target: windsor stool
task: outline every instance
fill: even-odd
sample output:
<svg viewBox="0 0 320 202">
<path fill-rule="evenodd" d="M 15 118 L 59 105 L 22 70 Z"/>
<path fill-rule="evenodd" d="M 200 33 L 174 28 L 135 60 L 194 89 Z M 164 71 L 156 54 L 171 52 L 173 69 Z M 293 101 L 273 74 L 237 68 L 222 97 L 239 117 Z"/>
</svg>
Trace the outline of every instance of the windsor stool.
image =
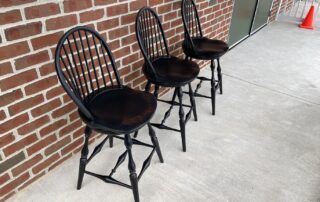
<svg viewBox="0 0 320 202">
<path fill-rule="evenodd" d="M 197 9 L 196 5 L 193 0 L 182 0 L 181 7 L 181 11 L 184 28 L 184 34 L 185 38 L 183 44 L 182 43 L 183 50 L 186 56 L 186 60 L 190 59 L 209 60 L 211 61 L 210 68 L 211 66 L 211 78 L 203 77 L 197 77 L 200 81 L 197 86 L 193 96 L 207 98 L 211 99 L 212 107 L 212 114 L 215 115 L 216 95 L 216 91 L 219 87 L 220 94 L 223 94 L 223 88 L 221 68 L 220 61 L 220 57 L 224 55 L 229 49 L 228 44 L 220 40 L 210 39 L 203 36 L 202 30 Z M 203 81 L 210 81 L 211 85 L 211 96 L 209 96 L 198 93 L 198 91 L 201 87 Z M 218 80 L 215 80 L 215 59 L 217 62 L 217 72 Z"/>
<path fill-rule="evenodd" d="M 80 26 L 72 29 L 64 34 L 57 45 L 55 57 L 55 64 L 58 77 L 63 87 L 67 93 L 77 105 L 79 114 L 81 118 L 86 125 L 85 130 L 85 138 L 83 147 L 81 153 L 77 189 L 81 189 L 84 173 L 98 178 L 107 183 L 120 185 L 127 188 L 132 189 L 135 201 L 139 202 L 138 182 L 145 171 L 149 166 L 155 150 L 161 162 L 163 162 L 162 156 L 158 141 L 155 132 L 149 122 L 153 115 L 157 106 L 157 102 L 154 96 L 147 92 L 137 91 L 122 85 L 113 56 L 108 46 L 104 40 L 95 30 L 84 26 Z M 112 138 L 116 138 L 124 141 L 126 149 L 120 156 L 115 166 L 108 175 L 97 174 L 86 170 L 86 165 L 90 162 L 93 157 L 99 153 L 107 140 Z M 136 168 L 131 149 L 133 145 L 137 145 L 149 147 L 153 150 L 144 162 L 139 175 L 136 172 Z M 128 155 L 128 166 L 131 185 L 116 180 L 113 176 L 116 172 L 117 168 L 124 162 Z M 131 134 L 143 127 L 147 124 L 152 144 L 147 144 L 131 138 Z M 89 158 L 88 142 L 93 130 L 106 135 L 101 143 L 95 147 Z"/>
<path fill-rule="evenodd" d="M 157 100 L 165 103 L 170 104 L 170 108 L 165 114 L 161 123 L 153 123 L 152 125 L 160 129 L 165 129 L 175 131 L 181 133 L 182 145 L 183 151 L 186 152 L 186 136 L 185 138 L 186 129 L 185 131 L 186 122 L 190 119 L 192 111 L 196 120 L 197 120 L 197 115 L 193 91 L 190 83 L 198 76 L 200 70 L 198 65 L 194 62 L 177 58 L 169 54 L 169 49 L 162 25 L 158 16 L 155 11 L 148 7 L 143 7 L 139 12 L 136 19 L 136 34 L 139 46 L 144 57 L 145 62 L 143 66 L 143 72 L 147 79 L 147 83 L 144 91 L 149 92 L 151 84 L 155 85 L 154 95 L 158 98 L 159 86 L 175 88 L 172 99 L 173 100 L 169 101 L 159 99 Z M 179 120 L 180 129 L 176 129 L 165 125 L 165 121 L 170 115 L 173 106 L 179 106 L 179 114 L 180 122 Z M 186 105 L 182 103 L 183 95 L 182 87 L 188 84 L 191 105 Z M 190 111 L 185 115 L 183 107 L 189 107 Z M 178 97 L 178 102 L 176 102 L 176 97 Z"/>
</svg>

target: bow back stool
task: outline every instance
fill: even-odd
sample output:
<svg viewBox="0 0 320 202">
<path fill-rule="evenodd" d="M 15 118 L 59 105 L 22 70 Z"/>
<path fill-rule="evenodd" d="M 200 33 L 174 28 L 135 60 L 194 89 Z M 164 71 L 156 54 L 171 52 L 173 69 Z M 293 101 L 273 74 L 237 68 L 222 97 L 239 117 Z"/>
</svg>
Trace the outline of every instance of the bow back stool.
<svg viewBox="0 0 320 202">
<path fill-rule="evenodd" d="M 220 40 L 209 39 L 209 38 L 203 36 L 199 17 L 198 13 L 197 8 L 193 0 L 182 0 L 181 7 L 182 18 L 184 27 L 184 33 L 185 39 L 182 46 L 187 59 L 211 60 L 211 66 L 210 64 L 212 74 L 211 78 L 203 77 L 197 77 L 200 81 L 196 88 L 194 95 L 198 97 L 210 98 L 212 105 L 212 114 L 215 115 L 216 91 L 219 87 L 221 95 L 223 92 L 223 88 L 221 68 L 220 61 L 220 57 L 224 55 L 229 49 L 228 44 Z M 197 92 L 200 88 L 203 81 L 210 81 L 211 85 L 211 96 L 203 95 Z M 215 60 L 217 60 L 217 72 L 218 80 L 215 80 Z"/>
<path fill-rule="evenodd" d="M 154 95 L 158 97 L 159 86 L 175 88 L 172 99 L 171 101 L 161 100 L 157 100 L 170 104 L 170 108 L 165 114 L 163 120 L 158 124 L 154 124 L 152 125 L 160 129 L 165 129 L 175 131 L 181 133 L 183 151 L 186 151 L 186 139 L 185 135 L 186 131 L 185 127 L 186 123 L 190 118 L 193 111 L 195 119 L 197 118 L 196 109 L 193 93 L 190 83 L 198 76 L 200 70 L 198 65 L 194 62 L 180 59 L 169 54 L 169 49 L 162 25 L 158 16 L 155 11 L 148 7 L 143 7 L 139 12 L 136 19 L 136 32 L 138 43 L 145 60 L 143 67 L 143 72 L 147 79 L 146 89 L 147 93 L 150 89 L 151 84 L 155 85 Z M 180 122 L 179 120 L 180 129 L 176 129 L 165 125 L 165 121 L 170 115 L 173 106 L 179 106 L 179 114 Z M 191 105 L 186 105 L 182 103 L 183 95 L 182 86 L 189 85 L 189 92 Z M 190 111 L 185 115 L 183 107 L 189 107 Z M 176 97 L 178 97 L 178 102 L 176 102 Z"/>
<path fill-rule="evenodd" d="M 108 46 L 104 40 L 95 30 L 84 26 L 80 26 L 72 29 L 64 34 L 57 45 L 55 57 L 55 64 L 58 77 L 63 87 L 67 93 L 77 105 L 79 114 L 81 118 L 86 125 L 85 130 L 85 138 L 83 147 L 81 153 L 77 189 L 81 189 L 84 173 L 98 178 L 107 183 L 115 184 L 132 189 L 135 201 L 139 202 L 138 182 L 143 174 L 150 164 L 152 156 L 156 150 L 161 163 L 163 160 L 156 135 L 149 122 L 156 110 L 157 102 L 154 96 L 147 92 L 137 91 L 122 85 L 112 54 Z M 97 174 L 86 170 L 86 166 L 94 156 L 100 152 L 106 141 L 112 137 L 123 140 L 127 149 L 120 155 L 115 166 L 108 175 Z M 136 173 L 136 168 L 131 149 L 133 145 L 139 145 L 149 147 L 153 150 L 145 161 L 139 174 Z M 117 180 L 113 177 L 118 167 L 125 161 L 128 156 L 128 164 L 130 181 L 130 185 Z M 140 129 L 147 124 L 148 126 L 152 144 L 147 144 L 131 138 L 130 134 Z M 106 135 L 103 141 L 93 150 L 92 154 L 88 158 L 88 143 L 92 130 Z"/>
</svg>

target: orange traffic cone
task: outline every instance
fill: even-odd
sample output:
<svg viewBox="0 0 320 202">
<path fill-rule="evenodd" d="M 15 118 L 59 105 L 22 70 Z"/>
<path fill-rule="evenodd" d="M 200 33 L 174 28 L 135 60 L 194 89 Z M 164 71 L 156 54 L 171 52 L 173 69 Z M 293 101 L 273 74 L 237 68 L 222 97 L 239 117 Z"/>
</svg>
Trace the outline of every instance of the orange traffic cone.
<svg viewBox="0 0 320 202">
<path fill-rule="evenodd" d="M 314 5 L 312 5 L 306 17 L 303 22 L 304 23 L 302 23 L 298 26 L 301 28 L 310 29 L 314 29 L 313 25 L 314 13 Z"/>
</svg>

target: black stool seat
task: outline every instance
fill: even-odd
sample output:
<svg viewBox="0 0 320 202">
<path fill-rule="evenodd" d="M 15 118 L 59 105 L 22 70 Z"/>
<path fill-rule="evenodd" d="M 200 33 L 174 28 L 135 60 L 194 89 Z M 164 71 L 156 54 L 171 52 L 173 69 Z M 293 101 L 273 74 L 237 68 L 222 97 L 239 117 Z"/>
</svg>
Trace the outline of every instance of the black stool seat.
<svg viewBox="0 0 320 202">
<path fill-rule="evenodd" d="M 106 90 L 101 92 L 96 95 L 89 101 L 88 108 L 92 114 L 95 120 L 96 127 L 103 127 L 108 128 L 104 130 L 116 131 L 120 134 L 133 132 L 139 129 L 147 123 L 149 122 L 155 112 L 157 104 L 156 98 L 151 94 L 146 92 L 138 91 L 131 89 L 127 87 L 122 87 L 124 88 Z"/>
<path fill-rule="evenodd" d="M 144 64 L 144 70 L 143 70 L 148 80 L 150 80 L 155 83 L 164 86 L 169 87 L 173 87 L 182 86 L 193 81 L 198 75 L 200 70 L 198 64 L 192 61 L 184 60 L 183 60 L 173 56 L 164 56 L 166 57 L 161 57 L 156 59 L 152 61 L 152 64 L 156 72 L 157 76 L 157 78 L 147 70 L 149 69 Z"/>
<path fill-rule="evenodd" d="M 219 58 L 226 53 L 229 49 L 229 48 L 228 44 L 223 41 L 219 40 L 210 39 L 205 37 L 192 37 L 192 41 L 194 45 L 194 48 L 191 47 L 186 45 L 186 40 L 183 44 L 183 47 L 184 51 L 188 56 L 193 58 L 198 59 L 210 60 Z"/>
</svg>

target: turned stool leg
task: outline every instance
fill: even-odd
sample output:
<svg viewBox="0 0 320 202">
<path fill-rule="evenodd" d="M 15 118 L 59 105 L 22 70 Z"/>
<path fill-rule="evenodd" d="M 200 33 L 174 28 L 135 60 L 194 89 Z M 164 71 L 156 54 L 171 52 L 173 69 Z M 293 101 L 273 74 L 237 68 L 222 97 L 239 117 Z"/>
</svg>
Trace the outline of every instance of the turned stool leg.
<svg viewBox="0 0 320 202">
<path fill-rule="evenodd" d="M 89 152 L 88 147 L 88 143 L 90 136 L 92 132 L 92 130 L 87 126 L 85 129 L 85 138 L 83 148 L 82 148 L 80 161 L 79 170 L 78 180 L 77 187 L 78 190 L 81 189 L 83 179 L 87 162 L 87 157 Z"/>
<path fill-rule="evenodd" d="M 216 96 L 215 81 L 215 77 L 214 73 L 215 67 L 214 60 L 211 60 L 211 67 L 210 65 L 212 74 L 211 83 L 211 94 L 212 110 L 212 115 L 215 115 L 215 104 Z"/>
<path fill-rule="evenodd" d="M 218 63 L 217 71 L 218 75 L 218 79 L 219 83 L 220 94 L 223 94 L 223 83 L 221 70 L 220 59 L 217 59 Z"/>
<path fill-rule="evenodd" d="M 124 142 L 128 152 L 128 167 L 130 174 L 130 179 L 133 193 L 135 202 L 139 202 L 140 201 L 139 199 L 138 182 L 138 178 L 136 172 L 136 168 L 135 163 L 132 156 L 132 150 L 131 152 L 132 144 L 133 144 L 132 141 L 130 134 L 126 134 L 125 136 L 125 140 Z"/>
<path fill-rule="evenodd" d="M 148 123 L 149 133 L 150 137 L 152 142 L 155 147 L 157 154 L 161 163 L 163 163 L 164 162 L 162 154 L 160 148 L 158 140 L 154 130 L 151 125 L 152 124 Z"/>
<path fill-rule="evenodd" d="M 195 121 L 198 121 L 196 106 L 195 98 L 194 97 L 194 93 L 192 88 L 191 83 L 187 84 L 189 85 L 189 94 L 191 105 L 192 108 Z"/>
<path fill-rule="evenodd" d="M 181 86 L 180 88 L 179 86 L 177 90 L 179 101 L 179 112 L 180 122 L 179 120 L 180 125 L 181 135 L 183 151 L 186 152 L 186 145 L 185 128 L 185 116 L 184 118 L 185 114 L 183 108 L 183 100 L 182 102 L 183 94 Z"/>
</svg>

